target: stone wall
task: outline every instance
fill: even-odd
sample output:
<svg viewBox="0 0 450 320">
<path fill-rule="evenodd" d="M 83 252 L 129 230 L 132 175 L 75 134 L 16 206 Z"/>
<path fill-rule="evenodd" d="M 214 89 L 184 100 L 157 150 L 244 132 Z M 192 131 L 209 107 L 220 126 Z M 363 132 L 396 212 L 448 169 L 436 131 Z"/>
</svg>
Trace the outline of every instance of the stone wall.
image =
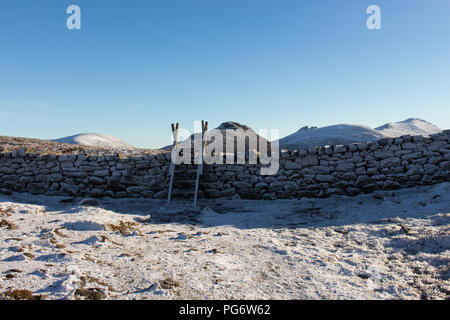
<svg viewBox="0 0 450 320">
<path fill-rule="evenodd" d="M 349 196 L 380 190 L 390 190 L 421 185 L 432 184 L 450 180 L 450 129 L 430 137 L 414 136 L 405 136 L 393 139 L 389 138 L 370 143 L 359 143 L 329 147 L 317 147 L 299 151 L 293 150 L 280 152 L 280 169 L 276 176 L 259 176 L 259 165 L 206 165 L 201 179 L 200 196 L 208 198 L 283 199 L 307 197 L 324 197 L 335 194 Z M 52 195 L 106 197 L 131 197 L 166 198 L 168 189 L 170 153 L 123 158 L 118 155 L 92 156 L 82 155 L 43 155 L 26 152 L 22 149 L 0 153 L 0 192 L 7 193 L 11 191 Z M 195 166 L 183 165 L 177 167 L 177 178 L 174 185 L 174 197 L 192 197 L 194 185 L 183 180 L 193 180 L 195 176 Z"/>
</svg>

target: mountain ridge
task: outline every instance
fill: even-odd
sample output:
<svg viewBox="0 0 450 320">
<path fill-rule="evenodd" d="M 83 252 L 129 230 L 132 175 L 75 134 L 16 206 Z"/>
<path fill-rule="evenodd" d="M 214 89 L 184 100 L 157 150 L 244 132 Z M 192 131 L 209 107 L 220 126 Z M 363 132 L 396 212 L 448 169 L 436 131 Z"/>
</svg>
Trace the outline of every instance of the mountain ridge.
<svg viewBox="0 0 450 320">
<path fill-rule="evenodd" d="M 351 143 L 369 141 L 375 141 L 382 138 L 392 138 L 404 135 L 417 135 L 428 136 L 431 134 L 442 132 L 442 129 L 422 119 L 416 118 L 409 118 L 403 121 L 387 123 L 373 129 L 363 125 L 340 124 L 322 127 L 321 128 L 305 126 L 294 133 L 279 140 L 280 148 L 291 149 L 293 148 L 302 149 L 314 146 L 346 144 Z"/>
</svg>

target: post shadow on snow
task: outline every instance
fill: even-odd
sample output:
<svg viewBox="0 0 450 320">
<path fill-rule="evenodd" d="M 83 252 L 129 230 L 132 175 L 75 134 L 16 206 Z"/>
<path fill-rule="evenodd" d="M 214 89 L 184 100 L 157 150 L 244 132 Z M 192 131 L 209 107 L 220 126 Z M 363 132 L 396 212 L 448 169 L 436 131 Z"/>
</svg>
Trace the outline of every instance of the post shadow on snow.
<svg viewBox="0 0 450 320">
<path fill-rule="evenodd" d="M 168 205 L 165 200 L 152 200 L 138 199 L 133 206 L 133 201 L 128 199 L 130 206 L 119 205 L 114 201 L 103 200 L 101 207 L 121 214 L 133 214 L 146 216 L 150 215 L 149 224 L 178 224 L 195 225 L 201 227 L 232 226 L 241 229 L 269 228 L 274 229 L 287 229 L 321 227 L 343 227 L 348 225 L 360 223 L 383 224 L 390 220 L 410 217 L 419 218 L 428 218 L 437 213 L 433 208 L 423 209 L 417 211 L 413 208 L 407 212 L 392 210 L 384 210 L 375 216 L 369 214 L 351 214 L 346 211 L 349 205 L 345 202 L 354 200 L 347 197 L 336 198 L 336 205 L 331 207 L 323 208 L 319 200 L 311 199 L 275 201 L 231 200 L 202 200 L 196 208 L 190 201 L 177 200 Z M 382 200 L 376 200 L 367 194 L 368 205 L 375 209 Z M 360 204 L 362 213 L 366 210 L 366 204 L 362 198 Z M 344 203 L 340 207 L 340 202 Z"/>
<path fill-rule="evenodd" d="M 417 234 L 410 238 L 395 238 L 390 240 L 387 244 L 387 246 L 397 249 L 402 249 L 406 254 L 411 255 L 417 255 L 418 253 L 435 254 L 440 254 L 446 252 L 450 247 L 450 235 L 440 235 L 438 236 L 434 235 L 425 237 L 421 237 Z M 446 260 L 450 263 L 450 258 Z"/>
<path fill-rule="evenodd" d="M 39 289 L 35 291 L 35 294 L 54 294 L 63 293 L 65 283 L 67 282 L 67 278 L 63 278 L 53 282 L 53 283 L 44 288 Z"/>
<path fill-rule="evenodd" d="M 442 254 L 450 248 L 450 235 L 433 235 L 424 237 L 400 238 L 393 239 L 386 244 L 386 247 L 391 247 L 401 251 L 406 255 L 414 256 L 415 261 L 419 262 L 418 266 L 414 268 L 416 273 L 428 272 L 425 270 L 421 270 L 421 262 L 426 261 L 428 264 L 437 268 L 435 276 L 445 281 L 450 280 L 450 259 Z"/>
<path fill-rule="evenodd" d="M 336 216 L 342 213 L 335 210 L 330 213 L 325 214 L 320 208 L 314 205 L 310 206 L 296 206 L 294 200 L 289 200 L 285 202 L 279 201 L 275 204 L 270 201 L 237 200 L 201 200 L 198 206 L 194 206 L 191 201 L 186 200 L 174 200 L 171 204 L 167 204 L 165 200 L 154 200 L 136 199 L 137 206 L 133 206 L 133 199 L 123 200 L 130 203 L 130 208 L 105 198 L 100 200 L 103 204 L 96 206 L 124 215 L 130 214 L 146 216 L 150 215 L 149 224 L 159 225 L 160 224 L 178 224 L 193 225 L 201 227 L 212 227 L 224 225 L 231 226 L 241 229 L 268 228 L 293 228 L 313 226 L 342 225 L 337 220 L 333 221 Z M 274 207 L 273 213 L 261 212 L 256 208 L 249 208 L 254 203 L 264 204 L 264 206 L 270 205 Z M 79 210 L 76 208 L 69 209 L 73 212 Z M 311 203 L 315 200 L 309 200 Z"/>
<path fill-rule="evenodd" d="M 210 227 L 224 225 L 233 226 L 240 229 L 267 228 L 293 228 L 313 226 L 324 226 L 339 223 L 333 219 L 325 218 L 320 208 L 314 205 L 315 200 L 311 199 L 307 200 L 309 205 L 298 206 L 303 200 L 295 200 L 277 201 L 275 207 L 281 204 L 283 208 L 274 208 L 274 212 L 279 211 L 276 215 L 271 214 L 271 219 L 264 218 L 264 213 L 259 213 L 257 208 L 253 209 L 247 208 L 251 202 L 266 206 L 274 206 L 273 201 L 233 200 L 200 200 L 198 206 L 194 206 L 191 200 L 181 200 L 177 199 L 168 204 L 166 200 L 160 199 L 114 199 L 106 197 L 91 199 L 86 199 L 82 197 L 53 197 L 37 198 L 21 197 L 22 194 L 16 194 L 20 197 L 14 197 L 13 201 L 17 203 L 43 206 L 44 211 L 60 211 L 66 214 L 78 213 L 85 207 L 96 207 L 122 214 L 129 214 L 146 216 L 151 215 L 149 224 L 183 224 Z M 212 221 L 203 221 L 202 217 L 206 211 L 217 218 Z M 236 219 L 237 215 L 245 216 L 245 223 L 240 219 Z M 292 222 L 292 218 L 299 218 L 299 221 Z M 339 214 L 336 210 L 333 214 Z"/>
<path fill-rule="evenodd" d="M 129 214 L 145 216 L 151 216 L 147 223 L 154 224 L 178 224 L 195 225 L 201 227 L 232 226 L 241 229 L 267 228 L 276 229 L 287 229 L 321 227 L 341 227 L 357 223 L 385 223 L 385 219 L 392 219 L 409 217 L 422 218 L 427 218 L 437 213 L 432 207 L 418 210 L 413 207 L 407 212 L 382 209 L 383 211 L 375 216 L 368 214 L 361 214 L 355 215 L 346 211 L 349 202 L 358 204 L 362 213 L 369 208 L 374 209 L 385 200 L 396 200 L 396 194 L 386 192 L 384 200 L 373 199 L 373 195 L 365 195 L 356 202 L 353 198 L 345 197 L 333 197 L 333 204 L 323 207 L 323 199 L 278 200 L 274 201 L 266 200 L 201 200 L 198 206 L 194 206 L 190 200 L 175 200 L 169 204 L 164 199 L 116 199 L 108 198 L 56 197 L 35 198 L 19 197 L 14 202 L 26 204 L 37 204 L 43 206 L 46 211 L 60 211 L 66 214 L 78 213 L 86 207 L 96 207 L 122 214 Z M 448 218 L 443 218 L 448 222 Z"/>
<path fill-rule="evenodd" d="M 450 248 L 450 234 L 444 232 L 439 234 L 424 234 L 420 226 L 409 226 L 406 219 L 398 218 L 386 218 L 381 221 L 387 227 L 379 230 L 370 230 L 369 234 L 375 238 L 389 238 L 389 240 L 384 244 L 385 248 L 390 248 L 395 251 L 400 252 L 405 256 L 413 256 L 417 264 L 410 267 L 414 268 L 416 273 L 425 273 L 430 271 L 423 270 L 421 262 L 425 262 L 429 265 L 436 267 L 436 277 L 440 279 L 448 281 L 450 278 L 450 269 L 449 267 L 450 259 L 443 254 Z M 426 218 L 430 221 L 428 226 L 446 226 L 450 225 L 450 215 L 441 213 L 429 214 L 425 213 L 415 218 Z M 397 228 L 388 228 L 396 225 Z"/>
</svg>

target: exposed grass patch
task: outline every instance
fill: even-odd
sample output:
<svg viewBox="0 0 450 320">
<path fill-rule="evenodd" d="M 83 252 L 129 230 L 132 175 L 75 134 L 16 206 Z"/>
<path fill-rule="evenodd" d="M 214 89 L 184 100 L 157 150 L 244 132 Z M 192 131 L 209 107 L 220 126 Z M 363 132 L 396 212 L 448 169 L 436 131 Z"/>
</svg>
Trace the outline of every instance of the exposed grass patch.
<svg viewBox="0 0 450 320">
<path fill-rule="evenodd" d="M 95 263 L 97 261 L 89 256 L 90 255 L 84 254 L 86 255 L 81 258 L 83 260 L 90 261 Z"/>
<path fill-rule="evenodd" d="M 11 230 L 17 229 L 17 226 L 15 224 L 11 223 L 4 219 L 3 218 L 0 222 L 0 227 L 6 227 L 6 229 Z"/>
<path fill-rule="evenodd" d="M 18 241 L 19 242 L 23 240 L 24 239 L 18 238 L 12 237 L 14 238 L 8 238 L 5 240 L 10 241 Z M 26 235 L 28 234 L 23 234 Z"/>
<path fill-rule="evenodd" d="M 11 269 L 6 272 L 13 273 L 20 273 L 24 272 L 21 270 L 15 269 Z"/>
<path fill-rule="evenodd" d="M 0 208 L 0 215 L 5 216 L 11 216 L 11 213 L 13 210 L 11 207 L 6 209 Z"/>
<path fill-rule="evenodd" d="M 86 299 L 87 300 L 101 300 L 106 298 L 106 297 L 100 290 L 96 289 L 76 289 L 75 294 L 75 296 L 82 297 Z"/>
<path fill-rule="evenodd" d="M 95 283 L 100 286 L 107 287 L 109 292 L 119 292 L 112 287 L 112 286 L 105 282 L 95 277 L 90 276 L 86 275 L 82 275 L 84 276 L 81 276 L 81 279 L 84 283 L 85 284 L 89 282 L 91 282 Z"/>
<path fill-rule="evenodd" d="M 62 229 L 57 228 L 59 229 L 56 229 L 52 232 L 55 234 L 59 236 L 60 237 L 64 238 L 68 238 L 68 236 L 60 231 Z"/>
<path fill-rule="evenodd" d="M 120 221 L 118 225 L 111 224 L 107 224 L 107 226 L 111 231 L 116 232 L 120 232 L 121 235 L 128 235 L 132 233 L 134 231 L 138 231 L 139 235 L 140 234 L 142 233 L 137 229 L 137 223 L 135 222 L 128 222 Z"/>
<path fill-rule="evenodd" d="M 5 292 L 4 291 L 4 295 L 7 299 L 14 300 L 45 300 L 46 296 L 40 295 L 38 295 L 34 296 L 31 291 L 27 290 L 9 290 Z"/>
<path fill-rule="evenodd" d="M 112 243 L 113 244 L 121 246 L 123 246 L 123 244 L 116 242 L 112 240 L 108 237 L 104 235 L 99 236 L 101 237 L 101 238 L 100 242 L 104 242 L 108 241 Z"/>
<path fill-rule="evenodd" d="M 180 284 L 179 282 L 168 277 L 167 277 L 163 280 L 159 281 L 159 283 L 162 289 L 173 289 L 180 286 Z"/>
</svg>

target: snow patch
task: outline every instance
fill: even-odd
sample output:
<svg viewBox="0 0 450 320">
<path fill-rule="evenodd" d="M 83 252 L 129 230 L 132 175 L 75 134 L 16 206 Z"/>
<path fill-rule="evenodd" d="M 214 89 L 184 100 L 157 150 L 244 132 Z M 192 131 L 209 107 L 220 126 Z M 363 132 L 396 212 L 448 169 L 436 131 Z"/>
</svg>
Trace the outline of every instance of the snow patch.
<svg viewBox="0 0 450 320">
<path fill-rule="evenodd" d="M 62 226 L 69 230 L 76 231 L 94 231 L 105 230 L 105 225 L 90 221 L 79 221 L 75 222 L 72 222 L 66 223 Z"/>
</svg>

